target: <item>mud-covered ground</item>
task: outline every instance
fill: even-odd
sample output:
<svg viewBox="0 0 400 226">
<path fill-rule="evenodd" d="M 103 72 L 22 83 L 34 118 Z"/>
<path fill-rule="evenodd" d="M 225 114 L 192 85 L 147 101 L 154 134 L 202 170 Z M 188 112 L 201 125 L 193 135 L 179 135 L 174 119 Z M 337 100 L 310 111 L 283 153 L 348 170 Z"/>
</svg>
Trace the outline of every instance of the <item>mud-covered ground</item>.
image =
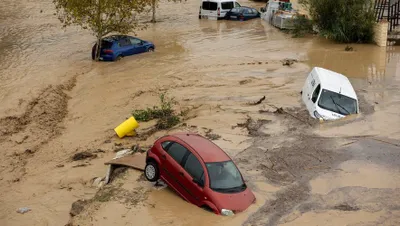
<svg viewBox="0 0 400 226">
<path fill-rule="evenodd" d="M 294 39 L 259 20 L 240 22 L 198 20 L 198 1 L 190 1 L 180 4 L 164 2 L 159 10 L 159 22 L 138 33 L 139 37 L 156 42 L 156 52 L 129 57 L 114 63 L 97 63 L 90 60 L 90 52 L 93 39 L 87 32 L 74 28 L 63 31 L 55 16 L 51 0 L 19 1 L 6 0 L 0 3 L 0 172 L 0 225 L 98 225 L 388 225 L 398 225 L 400 219 L 398 190 L 400 186 L 399 156 L 400 144 L 399 113 L 400 50 L 394 47 L 382 48 L 371 45 L 353 45 L 355 51 L 344 52 L 345 45 L 334 44 L 316 37 Z M 149 147 L 156 138 L 177 131 L 193 131 L 210 137 L 234 159 L 257 198 L 257 202 L 244 212 L 230 218 L 213 215 L 185 202 L 168 188 L 160 189 L 144 180 L 142 174 L 134 170 L 122 170 L 112 183 L 100 189 L 92 183 L 95 177 L 104 177 L 107 169 L 104 163 L 115 156 L 115 151 L 138 144 L 144 148 Z M 361 115 L 335 122 L 319 123 L 309 118 L 300 100 L 299 93 L 307 74 L 313 66 L 321 66 L 346 74 L 351 80 L 361 101 Z M 130 115 L 133 110 L 157 105 L 161 91 L 177 101 L 176 111 L 186 111 L 183 122 L 171 130 L 144 134 L 153 122 L 139 124 L 139 137 L 117 138 L 113 129 Z M 286 58 L 298 59 L 297 63 L 285 67 L 281 61 Z M 22 215 L 15 211 L 23 206 L 32 210 Z M 242 3 L 258 8 L 263 4 L 244 1 Z M 85 152 L 86 158 L 80 160 L 74 154 Z M 266 100 L 256 105 L 252 105 L 264 96 Z"/>
</svg>

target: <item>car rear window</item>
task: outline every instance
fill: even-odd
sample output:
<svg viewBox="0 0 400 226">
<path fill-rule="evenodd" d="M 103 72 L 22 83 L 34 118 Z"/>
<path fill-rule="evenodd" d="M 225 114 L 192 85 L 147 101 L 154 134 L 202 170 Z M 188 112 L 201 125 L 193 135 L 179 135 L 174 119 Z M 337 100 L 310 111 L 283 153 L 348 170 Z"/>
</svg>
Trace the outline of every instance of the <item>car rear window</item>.
<svg viewBox="0 0 400 226">
<path fill-rule="evenodd" d="M 103 40 L 101 44 L 101 48 L 107 49 L 112 48 L 113 43 L 112 42 Z"/>
<path fill-rule="evenodd" d="M 222 2 L 221 5 L 222 9 L 227 10 L 225 9 L 230 9 L 234 8 L 234 2 Z"/>
<path fill-rule="evenodd" d="M 216 11 L 217 9 L 217 3 L 215 2 L 203 2 L 202 4 L 202 8 L 203 10 L 207 10 Z"/>
</svg>

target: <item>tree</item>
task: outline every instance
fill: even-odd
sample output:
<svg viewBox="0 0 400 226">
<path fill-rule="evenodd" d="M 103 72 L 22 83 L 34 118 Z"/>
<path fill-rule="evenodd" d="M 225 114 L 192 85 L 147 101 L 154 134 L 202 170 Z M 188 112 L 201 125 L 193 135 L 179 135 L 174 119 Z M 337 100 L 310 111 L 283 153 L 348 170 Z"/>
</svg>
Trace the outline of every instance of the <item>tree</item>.
<svg viewBox="0 0 400 226">
<path fill-rule="evenodd" d="M 375 20 L 373 5 L 372 0 L 334 0 L 336 1 L 328 0 L 300 0 L 299 2 L 308 8 L 313 23 L 318 29 L 321 35 L 336 41 L 346 43 L 356 42 L 363 43 L 372 41 L 374 32 L 373 28 Z"/>
<path fill-rule="evenodd" d="M 158 6 L 158 2 L 159 4 L 160 0 L 149 0 L 151 1 L 150 6 L 151 4 L 152 18 L 151 22 L 155 23 L 156 21 L 156 9 Z M 182 0 L 168 0 L 169 2 L 172 1 L 176 3 L 178 2 L 182 2 Z"/>
<path fill-rule="evenodd" d="M 85 29 L 90 30 L 97 39 L 97 46 L 95 59 L 98 60 L 100 55 L 101 43 L 101 39 L 108 34 L 115 32 L 125 34 L 132 31 L 145 28 L 146 27 L 137 21 L 136 16 L 144 11 L 147 6 L 151 4 L 150 0 L 53 0 L 59 20 L 63 23 L 64 28 L 71 25 L 77 25 Z"/>
</svg>

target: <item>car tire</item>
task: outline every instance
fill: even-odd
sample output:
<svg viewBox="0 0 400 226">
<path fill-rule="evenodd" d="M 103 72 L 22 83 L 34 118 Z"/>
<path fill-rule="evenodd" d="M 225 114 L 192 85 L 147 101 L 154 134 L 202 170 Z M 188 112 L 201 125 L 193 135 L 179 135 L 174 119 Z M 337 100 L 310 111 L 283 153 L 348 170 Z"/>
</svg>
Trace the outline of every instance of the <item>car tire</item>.
<svg viewBox="0 0 400 226">
<path fill-rule="evenodd" d="M 147 52 L 154 52 L 154 48 L 153 47 L 149 47 L 151 48 L 148 48 Z"/>
<path fill-rule="evenodd" d="M 156 182 L 159 178 L 159 169 L 157 163 L 153 162 L 155 161 L 151 161 L 147 163 L 145 167 L 144 174 L 146 179 L 151 182 Z"/>
<path fill-rule="evenodd" d="M 120 55 L 116 57 L 116 61 L 120 61 L 123 57 Z"/>
</svg>

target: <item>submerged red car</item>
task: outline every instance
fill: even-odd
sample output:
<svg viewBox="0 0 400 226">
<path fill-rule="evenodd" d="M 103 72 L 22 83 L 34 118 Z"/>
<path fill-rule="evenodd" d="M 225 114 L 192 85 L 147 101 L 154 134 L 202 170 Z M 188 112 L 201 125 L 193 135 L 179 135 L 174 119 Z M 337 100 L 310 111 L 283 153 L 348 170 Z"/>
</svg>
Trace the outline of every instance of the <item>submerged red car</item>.
<svg viewBox="0 0 400 226">
<path fill-rule="evenodd" d="M 231 215 L 243 211 L 249 207 L 256 199 L 253 193 L 247 186 L 240 172 L 233 161 L 224 151 L 211 141 L 197 134 L 191 133 L 179 133 L 159 138 L 154 144 L 152 148 L 148 150 L 146 158 L 145 176 L 147 180 L 154 182 L 161 178 L 165 182 L 182 197 L 187 201 L 212 212 L 223 215 Z"/>
</svg>

